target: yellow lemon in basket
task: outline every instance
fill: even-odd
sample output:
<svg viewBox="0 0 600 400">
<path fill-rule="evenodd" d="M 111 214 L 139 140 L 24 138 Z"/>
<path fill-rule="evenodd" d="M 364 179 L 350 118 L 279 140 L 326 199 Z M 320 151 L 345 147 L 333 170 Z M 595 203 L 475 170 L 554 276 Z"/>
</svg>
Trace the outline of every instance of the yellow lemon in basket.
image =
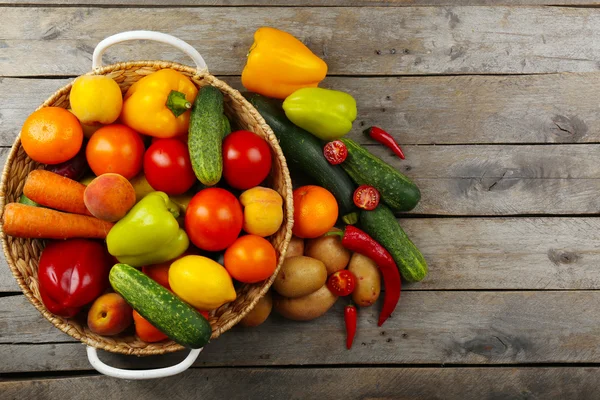
<svg viewBox="0 0 600 400">
<path fill-rule="evenodd" d="M 72 112 L 74 113 L 82 124 L 90 125 L 99 124 L 112 124 L 120 115 L 123 103 L 122 93 L 118 85 L 112 78 L 102 75 L 85 75 L 76 79 L 71 89 L 70 96 L 70 104 Z"/>
<path fill-rule="evenodd" d="M 226 303 L 230 302 L 236 299 L 236 294 L 231 277 L 225 268 L 216 262 L 206 257 L 193 255 L 189 255 L 181 258 L 171 264 L 168 274 L 169 284 L 173 292 L 186 302 L 198 309 L 207 311 L 215 309 Z"/>
</svg>

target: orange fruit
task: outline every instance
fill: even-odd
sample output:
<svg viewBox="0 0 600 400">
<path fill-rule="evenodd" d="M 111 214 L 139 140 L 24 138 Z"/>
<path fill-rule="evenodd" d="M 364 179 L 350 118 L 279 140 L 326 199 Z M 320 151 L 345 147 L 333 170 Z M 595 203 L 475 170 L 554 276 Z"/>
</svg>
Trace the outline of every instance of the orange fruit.
<svg viewBox="0 0 600 400">
<path fill-rule="evenodd" d="M 82 145 L 83 139 L 83 133 L 81 125 L 77 117 L 64 108 L 56 107 L 44 107 L 32 113 L 26 120 L 21 131 L 21 142 L 25 151 L 30 158 L 40 163 L 47 164 L 58 164 L 73 158 L 79 151 Z"/>
<path fill-rule="evenodd" d="M 272 275 L 277 266 L 277 256 L 275 250 L 269 241 L 257 235 L 246 235 L 240 237 L 225 251 L 224 258 L 224 265 L 227 271 L 233 278 L 241 282 L 248 283 L 254 283 L 259 282 L 268 278 Z"/>
<path fill-rule="evenodd" d="M 298 237 L 303 238 L 316 238 L 328 232 L 336 223 L 338 216 L 338 205 L 334 196 L 327 190 L 322 187 L 313 185 L 307 185 L 295 189 L 293 193 L 294 209 L 294 219 L 293 234 Z"/>
</svg>

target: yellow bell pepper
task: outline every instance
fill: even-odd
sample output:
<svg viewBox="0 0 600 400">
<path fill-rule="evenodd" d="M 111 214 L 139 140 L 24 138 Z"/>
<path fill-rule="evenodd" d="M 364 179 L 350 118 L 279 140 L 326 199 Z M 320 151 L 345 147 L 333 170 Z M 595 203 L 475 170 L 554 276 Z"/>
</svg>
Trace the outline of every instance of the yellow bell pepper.
<svg viewBox="0 0 600 400">
<path fill-rule="evenodd" d="M 188 130 L 190 115 L 189 111 L 196 97 L 198 90 L 191 80 L 179 72 L 172 69 L 163 69 L 144 77 L 132 85 L 125 95 L 121 116 L 121 121 L 138 132 L 147 135 L 160 138 L 168 138 L 186 134 Z"/>
<path fill-rule="evenodd" d="M 316 87 L 325 78 L 327 71 L 327 64 L 317 56 L 300 41 L 289 33 L 268 27 L 261 27 L 254 33 L 254 42 L 249 51 L 247 62 L 242 73 L 242 85 L 249 90 L 265 96 L 284 99 L 296 90 L 306 87 Z"/>
</svg>

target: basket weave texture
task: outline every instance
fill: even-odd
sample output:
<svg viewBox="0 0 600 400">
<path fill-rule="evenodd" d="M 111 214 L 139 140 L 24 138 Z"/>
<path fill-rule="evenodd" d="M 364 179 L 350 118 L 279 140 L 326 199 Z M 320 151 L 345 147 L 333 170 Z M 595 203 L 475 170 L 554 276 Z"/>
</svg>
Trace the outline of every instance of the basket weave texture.
<svg viewBox="0 0 600 400">
<path fill-rule="evenodd" d="M 206 72 L 200 72 L 193 68 L 176 63 L 163 61 L 138 61 L 109 65 L 95 70 L 87 75 L 105 75 L 114 79 L 120 86 L 123 93 L 134 83 L 143 77 L 161 69 L 170 68 L 178 71 L 189 77 L 198 88 L 207 85 L 217 87 L 224 95 L 226 114 L 234 125 L 253 132 L 266 139 L 272 149 L 273 161 L 272 169 L 268 179 L 268 186 L 275 190 L 283 197 L 284 217 L 283 223 L 279 230 L 269 238 L 276 251 L 278 258 L 277 269 L 268 280 L 255 284 L 244 284 L 237 287 L 237 299 L 213 311 L 208 319 L 213 329 L 211 339 L 215 339 L 238 323 L 255 305 L 271 286 L 281 266 L 292 234 L 293 212 L 292 185 L 285 159 L 277 140 L 271 129 L 257 111 L 238 91 Z M 42 303 L 39 291 L 37 273 L 38 262 L 45 243 L 37 239 L 24 239 L 7 236 L 2 232 L 2 243 L 8 265 L 24 294 L 46 319 L 62 331 L 87 345 L 110 352 L 142 356 L 147 355 L 158 355 L 183 350 L 182 346 L 172 341 L 153 343 L 145 343 L 132 334 L 109 337 L 101 336 L 90 331 L 87 326 L 85 312 L 80 312 L 78 316 L 70 319 L 59 317 L 49 312 Z M 4 211 L 4 205 L 11 202 L 17 202 L 21 194 L 25 180 L 29 172 L 45 166 L 30 159 L 22 148 L 19 135 L 14 143 L 3 171 L 0 192 L 0 206 Z M 38 108 L 53 106 L 68 108 L 71 83 L 56 92 Z"/>
</svg>

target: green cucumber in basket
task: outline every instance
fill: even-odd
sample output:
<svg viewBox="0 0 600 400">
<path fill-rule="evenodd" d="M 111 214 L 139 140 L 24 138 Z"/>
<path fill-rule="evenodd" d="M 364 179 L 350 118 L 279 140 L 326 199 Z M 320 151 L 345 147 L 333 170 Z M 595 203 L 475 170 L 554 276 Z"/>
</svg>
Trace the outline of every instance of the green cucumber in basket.
<svg viewBox="0 0 600 400">
<path fill-rule="evenodd" d="M 403 278 L 409 282 L 417 282 L 423 280 L 427 274 L 428 270 L 427 264 L 422 254 L 408 237 L 399 224 L 396 218 L 390 209 L 383 204 L 379 204 L 373 211 L 362 210 L 360 214 L 360 225 L 367 233 L 387 250 L 392 256 Z"/>
<path fill-rule="evenodd" d="M 323 155 L 323 143 L 316 137 L 305 130 L 293 124 L 286 116 L 281 105 L 281 101 L 269 98 L 253 93 L 245 93 L 244 95 L 257 110 L 272 129 L 286 158 L 287 163 L 290 169 L 303 172 L 319 185 L 330 191 L 338 201 L 339 214 L 345 222 L 351 224 L 357 222 L 357 210 L 353 202 L 353 194 L 356 186 L 340 166 L 330 164 Z"/>
<path fill-rule="evenodd" d="M 202 348 L 208 343 L 212 333 L 212 329 L 208 321 L 195 309 L 140 271 L 126 264 L 117 264 L 112 267 L 109 275 L 109 279 L 113 289 L 123 297 L 134 309 L 154 326 L 174 341 L 183 346 L 194 349 Z"/>
<path fill-rule="evenodd" d="M 359 185 L 369 185 L 374 187 L 379 191 L 381 198 L 391 209 L 394 213 L 413 210 L 418 203 L 421 197 L 420 190 L 409 178 L 402 174 L 391 166 L 372 154 L 363 147 L 351 139 L 343 138 L 339 139 L 346 145 L 348 151 L 348 155 L 346 159 L 341 165 L 350 177 Z"/>
<path fill-rule="evenodd" d="M 192 167 L 198 180 L 204 185 L 213 186 L 221 180 L 223 166 L 222 157 L 222 142 L 227 128 L 224 117 L 224 102 L 223 95 L 219 89 L 209 85 L 200 88 L 191 110 L 189 127 L 188 144 Z"/>
</svg>

